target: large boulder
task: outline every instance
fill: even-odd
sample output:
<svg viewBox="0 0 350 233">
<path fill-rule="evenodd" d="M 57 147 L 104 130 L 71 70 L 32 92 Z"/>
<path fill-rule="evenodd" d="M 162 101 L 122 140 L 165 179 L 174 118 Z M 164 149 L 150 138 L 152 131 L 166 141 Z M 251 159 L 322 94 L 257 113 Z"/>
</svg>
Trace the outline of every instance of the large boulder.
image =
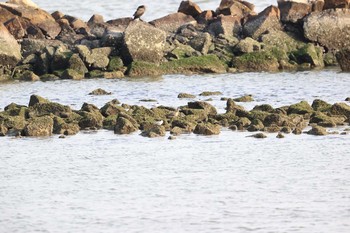
<svg viewBox="0 0 350 233">
<path fill-rule="evenodd" d="M 310 4 L 306 1 L 278 1 L 278 7 L 280 10 L 281 17 L 281 21 L 287 23 L 287 22 L 296 23 L 310 13 L 312 9 L 312 5 Z"/>
<path fill-rule="evenodd" d="M 28 20 L 34 25 L 41 29 L 44 34 L 48 37 L 52 38 L 53 39 L 60 33 L 61 29 L 59 25 L 51 15 L 47 12 L 41 9 L 34 7 L 26 5 L 20 5 L 8 3 L 0 3 L 0 8 L 4 8 L 14 14 L 20 17 L 24 18 Z"/>
<path fill-rule="evenodd" d="M 49 136 L 52 134 L 53 130 L 53 125 L 54 123 L 52 118 L 48 116 L 43 116 L 41 117 L 36 117 L 29 120 L 29 124 L 24 128 L 24 135 L 27 136 L 37 136 L 35 137 L 42 136 Z"/>
<path fill-rule="evenodd" d="M 177 12 L 179 13 L 173 13 L 158 19 L 155 19 L 149 23 L 153 25 L 157 28 L 167 32 L 176 32 L 181 26 L 189 24 L 196 25 L 197 21 L 190 15 L 188 15 L 182 12 Z"/>
<path fill-rule="evenodd" d="M 0 24 L 0 66 L 6 66 L 13 67 L 20 61 L 21 57 L 21 48 L 14 37 L 10 34 L 5 26 L 1 23 Z"/>
<path fill-rule="evenodd" d="M 155 63 L 160 63 L 163 57 L 165 46 L 166 38 L 166 34 L 163 30 L 158 29 L 147 23 L 141 21 L 135 20 L 129 24 L 124 33 L 124 44 L 122 50 L 122 57 L 124 64 L 129 64 L 133 61 L 137 60 Z"/>
<path fill-rule="evenodd" d="M 195 3 L 189 0 L 190 1 L 182 1 L 180 4 L 179 9 L 178 7 L 178 12 L 185 13 L 183 14 L 194 16 L 192 17 L 196 17 L 199 16 L 202 12 L 202 11 L 199 6 Z"/>
<path fill-rule="evenodd" d="M 280 21 L 280 12 L 278 8 L 274 6 L 270 6 L 256 16 L 251 16 L 248 20 L 244 25 L 243 30 L 244 35 L 247 36 L 257 39 L 263 34 L 267 31 L 276 30 L 281 30 L 282 28 Z"/>
<path fill-rule="evenodd" d="M 220 15 L 222 16 L 219 16 L 210 23 L 207 28 L 207 31 L 211 34 L 215 36 L 222 34 L 229 36 L 235 36 L 240 34 L 242 30 L 241 19 L 240 17 L 236 16 L 226 16 Z"/>
<path fill-rule="evenodd" d="M 304 23 L 304 33 L 305 37 L 311 41 L 316 42 L 328 48 L 337 50 L 348 47 L 350 46 L 350 41 L 348 38 L 350 34 L 350 9 L 330 9 L 319 12 L 314 12 L 305 18 Z"/>
<path fill-rule="evenodd" d="M 138 130 L 132 122 L 128 119 L 123 117 L 119 117 L 115 126 L 114 131 L 115 134 L 129 134 Z"/>
<path fill-rule="evenodd" d="M 198 123 L 193 132 L 193 133 L 201 135 L 216 135 L 220 134 L 220 129 L 221 129 L 220 125 L 208 123 L 200 123 L 199 125 Z"/>
<path fill-rule="evenodd" d="M 350 72 L 350 48 L 345 48 L 336 53 L 336 58 L 342 70 L 342 71 L 346 72 Z"/>
<path fill-rule="evenodd" d="M 33 2 L 30 0 L 8 0 L 7 3 L 17 4 L 18 5 L 29 6 L 34 8 L 38 8 L 38 5 L 37 5 Z"/>
</svg>

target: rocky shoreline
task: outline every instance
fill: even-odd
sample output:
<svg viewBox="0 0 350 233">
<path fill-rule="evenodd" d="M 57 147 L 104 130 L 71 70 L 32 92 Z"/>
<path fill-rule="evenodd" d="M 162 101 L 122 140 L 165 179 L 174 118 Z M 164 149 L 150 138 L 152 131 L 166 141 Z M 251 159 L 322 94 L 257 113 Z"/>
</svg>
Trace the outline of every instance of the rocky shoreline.
<svg viewBox="0 0 350 233">
<path fill-rule="evenodd" d="M 197 73 L 258 72 L 294 71 L 339 65 L 343 71 L 350 71 L 350 26 L 348 22 L 350 18 L 349 0 L 320 0 L 278 1 L 278 6 L 271 6 L 259 13 L 254 12 L 254 5 L 248 2 L 239 0 L 222 0 L 216 10 L 201 10 L 197 4 L 191 1 L 182 1 L 177 12 L 149 22 L 131 18 L 119 18 L 105 22 L 102 15 L 93 15 L 88 22 L 57 11 L 51 14 L 41 9 L 29 0 L 11 0 L 6 3 L 0 3 L 0 80 L 26 80 L 33 81 L 40 80 L 102 78 L 121 78 L 125 76 L 147 76 L 178 73 L 185 74 Z"/>
<path fill-rule="evenodd" d="M 182 134 L 219 135 L 223 127 L 235 131 L 248 131 L 254 133 L 251 137 L 262 138 L 268 137 L 265 133 L 276 133 L 278 138 L 283 138 L 285 134 L 292 133 L 298 135 L 304 133 L 315 135 L 341 134 L 347 136 L 350 130 L 348 126 L 350 122 L 350 106 L 343 102 L 333 104 L 333 105 L 316 98 L 311 105 L 305 101 L 290 105 L 274 108 L 267 104 L 257 105 L 251 111 L 236 103 L 254 101 L 253 97 L 249 95 L 234 99 L 221 98 L 226 102 L 226 113 L 221 113 L 210 103 L 204 101 L 189 101 L 197 96 L 186 93 L 180 93 L 177 97 L 189 99 L 187 105 L 176 108 L 167 106 L 159 106 L 151 108 L 135 105 L 122 104 L 116 99 L 107 102 L 103 107 L 99 108 L 92 104 L 84 103 L 79 110 L 74 110 L 69 107 L 46 99 L 37 95 L 31 95 L 28 106 L 12 103 L 5 107 L 4 111 L 0 112 L 0 136 L 14 136 L 19 137 L 23 136 L 44 137 L 56 134 L 63 138 L 69 135 L 74 135 L 83 130 L 94 130 L 105 129 L 113 131 L 117 134 L 128 134 L 140 132 L 143 137 L 165 137 L 170 132 L 170 139 L 174 139 Z M 96 95 L 107 95 L 111 93 L 98 88 L 89 94 Z M 217 92 L 202 92 L 201 96 L 221 95 Z M 326 129 L 338 126 L 344 128 L 342 132 Z M 307 126 L 311 126 L 311 130 L 306 130 Z"/>
</svg>

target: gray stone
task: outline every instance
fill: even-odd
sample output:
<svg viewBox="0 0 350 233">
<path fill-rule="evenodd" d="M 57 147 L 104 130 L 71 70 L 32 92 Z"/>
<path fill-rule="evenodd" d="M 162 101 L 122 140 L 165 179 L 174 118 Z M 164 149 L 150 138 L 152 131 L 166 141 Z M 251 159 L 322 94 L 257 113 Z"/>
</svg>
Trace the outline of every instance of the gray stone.
<svg viewBox="0 0 350 233">
<path fill-rule="evenodd" d="M 152 21 L 149 22 L 157 28 L 167 32 L 176 32 L 181 26 L 189 24 L 196 25 L 197 25 L 197 22 L 192 16 L 179 12 L 178 13 L 174 13 Z"/>
<path fill-rule="evenodd" d="M 208 32 L 215 36 L 222 34 L 229 36 L 235 36 L 241 33 L 242 29 L 241 23 L 241 19 L 239 17 L 233 16 L 226 16 L 220 15 L 222 16 L 219 16 L 209 24 L 207 28 Z"/>
<path fill-rule="evenodd" d="M 133 61 L 142 61 L 154 63 L 160 63 L 163 58 L 164 49 L 165 49 L 166 34 L 163 30 L 158 29 L 147 23 L 140 21 L 136 20 L 136 21 L 131 22 L 124 32 L 124 46 L 121 53 L 124 64 L 129 64 Z"/>
</svg>

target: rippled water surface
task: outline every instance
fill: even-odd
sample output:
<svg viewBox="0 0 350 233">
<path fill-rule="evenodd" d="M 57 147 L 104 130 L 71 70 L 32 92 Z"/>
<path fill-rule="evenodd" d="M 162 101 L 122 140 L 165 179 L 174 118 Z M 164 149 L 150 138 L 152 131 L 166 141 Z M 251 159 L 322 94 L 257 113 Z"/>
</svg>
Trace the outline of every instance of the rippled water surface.
<svg viewBox="0 0 350 233">
<path fill-rule="evenodd" d="M 251 133 L 234 132 L 224 129 L 219 136 L 182 135 L 172 142 L 165 138 L 153 139 L 143 138 L 136 133 L 128 136 L 114 135 L 111 131 L 83 132 L 62 140 L 56 136 L 45 138 L 0 138 L 0 232 L 147 232 L 152 233 L 177 232 L 253 232 L 262 233 L 269 232 L 346 233 L 350 231 L 350 135 L 332 135 L 325 137 L 286 135 L 286 139 L 276 139 L 274 134 L 269 134 L 267 139 L 261 140 L 245 137 Z M 179 92 L 198 94 L 203 91 L 221 91 L 225 97 L 236 97 L 246 94 L 252 94 L 256 102 L 243 104 L 249 110 L 256 104 L 269 103 L 276 107 L 305 100 L 310 101 L 318 97 L 331 103 L 340 102 L 350 95 L 350 75 L 331 70 L 293 73 L 255 73 L 194 76 L 172 75 L 154 78 L 111 80 L 99 79 L 76 81 L 0 83 L 0 109 L 11 103 L 28 104 L 30 94 L 37 94 L 79 110 L 84 101 L 100 106 L 114 97 L 127 104 L 166 105 L 177 106 L 186 104 L 186 100 L 176 99 Z M 111 96 L 89 96 L 88 93 L 99 87 L 112 92 Z M 212 102 L 220 111 L 224 111 L 225 102 L 214 96 Z M 147 98 L 157 99 L 159 103 L 142 103 L 138 100 Z"/>
<path fill-rule="evenodd" d="M 143 18 L 145 20 L 152 20 L 167 15 L 167 14 L 176 12 L 180 4 L 181 0 L 130 0 L 126 1 L 120 0 L 113 0 L 108 2 L 97 0 L 73 0 L 69 1 L 59 0 L 52 1 L 42 0 L 34 0 L 35 3 L 42 8 L 50 12 L 58 10 L 66 14 L 70 14 L 77 17 L 87 20 L 94 14 L 100 14 L 104 16 L 106 20 L 124 17 L 131 17 L 138 5 L 146 5 L 147 10 Z M 215 10 L 220 4 L 221 0 L 195 0 L 202 10 Z M 266 7 L 272 4 L 276 5 L 278 0 L 261 0 L 263 1 L 253 0 L 249 2 L 256 4 L 256 11 L 260 12 L 262 10 Z"/>
</svg>

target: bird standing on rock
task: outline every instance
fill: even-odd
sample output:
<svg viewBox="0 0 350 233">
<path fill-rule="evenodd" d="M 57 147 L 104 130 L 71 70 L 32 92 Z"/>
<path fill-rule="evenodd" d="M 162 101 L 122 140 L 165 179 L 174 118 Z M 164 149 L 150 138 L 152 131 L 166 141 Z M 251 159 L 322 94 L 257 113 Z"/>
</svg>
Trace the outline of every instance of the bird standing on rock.
<svg viewBox="0 0 350 233">
<path fill-rule="evenodd" d="M 145 13 L 146 7 L 144 5 L 140 5 L 142 6 L 139 6 L 133 15 L 134 16 L 134 20 L 139 18 Z"/>
</svg>

